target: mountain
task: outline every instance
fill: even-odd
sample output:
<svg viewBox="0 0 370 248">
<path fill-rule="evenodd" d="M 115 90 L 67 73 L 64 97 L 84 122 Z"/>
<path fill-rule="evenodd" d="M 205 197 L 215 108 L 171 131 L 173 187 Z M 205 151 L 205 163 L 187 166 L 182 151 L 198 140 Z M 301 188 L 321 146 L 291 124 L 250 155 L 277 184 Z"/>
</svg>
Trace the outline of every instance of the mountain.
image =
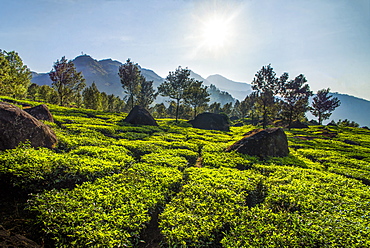
<svg viewBox="0 0 370 248">
<path fill-rule="evenodd" d="M 193 78 L 199 81 L 203 81 L 203 83 L 204 85 L 209 87 L 208 89 L 208 93 L 210 93 L 210 100 L 209 104 L 211 104 L 215 102 L 217 102 L 221 103 L 222 106 L 227 103 L 231 103 L 230 102 L 234 104 L 236 101 L 236 100 L 228 91 L 224 91 L 222 90 L 216 85 L 208 80 L 203 78 L 203 77 L 196 73 L 192 71 L 191 70 L 190 77 L 191 78 Z M 214 87 L 210 86 L 213 85 L 214 85 Z"/>
<path fill-rule="evenodd" d="M 112 94 L 120 96 L 122 98 L 124 94 L 123 91 L 118 74 L 118 70 L 122 63 L 111 59 L 97 60 L 88 55 L 83 55 L 76 57 L 73 61 L 77 71 L 82 72 L 83 75 L 86 81 L 86 85 L 90 86 L 94 81 L 97 86 L 99 90 L 108 94 Z M 143 75 L 147 80 L 154 80 L 154 86 L 157 87 L 165 80 L 162 78 L 153 71 L 145 68 L 140 68 Z M 48 73 L 43 73 L 39 74 L 34 72 L 32 74 L 32 82 L 41 85 L 51 85 L 52 82 L 49 77 Z"/>
<path fill-rule="evenodd" d="M 338 93 L 331 93 L 332 97 L 337 97 L 341 101 L 341 105 L 335 109 L 329 120 L 328 120 L 323 123 L 327 123 L 334 119 L 337 122 L 340 118 L 342 120 L 347 119 L 351 121 L 354 121 L 362 126 L 370 126 L 370 115 L 367 113 L 370 108 L 370 101 L 344 94 Z M 236 82 L 230 80 L 220 75 L 212 75 L 207 77 L 205 81 L 210 84 L 213 84 L 221 90 L 228 92 L 234 97 L 241 101 L 248 95 L 252 92 L 251 85 L 246 83 Z M 306 114 L 309 119 L 318 119 L 309 113 Z"/>
<path fill-rule="evenodd" d="M 354 121 L 362 126 L 370 126 L 370 117 L 369 113 L 370 105 L 370 101 L 344 94 L 338 93 L 331 93 L 332 97 L 336 97 L 341 101 L 341 105 L 334 110 L 329 120 L 324 121 L 324 125 L 328 123 L 332 120 L 338 121 L 340 119 L 342 120 L 347 119 L 351 121 Z M 307 113 L 308 119 L 312 119 L 317 120 L 311 113 Z"/>
<path fill-rule="evenodd" d="M 82 55 L 77 57 L 73 61 L 77 70 L 83 73 L 88 87 L 95 82 L 99 90 L 108 94 L 112 94 L 123 97 L 124 95 L 118 74 L 118 69 L 123 63 L 111 59 L 97 60 L 88 55 Z M 220 75 L 212 75 L 205 78 L 191 71 L 190 77 L 194 78 L 203 82 L 205 86 L 216 85 L 215 90 L 213 87 L 210 103 L 217 102 L 224 104 L 230 102 L 235 103 L 235 98 L 240 101 L 244 99 L 247 95 L 251 93 L 251 85 L 246 83 L 232 81 Z M 347 119 L 357 122 L 362 126 L 370 126 L 370 117 L 367 110 L 370 109 L 370 101 L 344 94 L 338 93 L 331 93 L 341 101 L 341 105 L 334 111 L 330 119 L 324 123 L 334 119 L 335 121 Z M 154 80 L 154 87 L 157 87 L 165 80 L 150 69 L 140 68 L 143 75 L 147 80 Z M 40 73 L 32 72 L 32 82 L 41 85 L 51 85 L 51 81 L 49 77 L 48 73 Z M 157 102 L 168 101 L 168 98 L 158 96 Z M 317 119 L 309 113 L 307 115 L 309 119 Z"/>
<path fill-rule="evenodd" d="M 214 85 L 222 91 L 224 91 L 229 92 L 232 96 L 240 101 L 244 100 L 246 96 L 250 94 L 252 91 L 251 85 L 246 83 L 239 82 L 235 82 L 224 77 L 220 75 L 216 74 L 217 75 L 212 75 L 207 77 L 206 80 L 210 83 Z"/>
</svg>

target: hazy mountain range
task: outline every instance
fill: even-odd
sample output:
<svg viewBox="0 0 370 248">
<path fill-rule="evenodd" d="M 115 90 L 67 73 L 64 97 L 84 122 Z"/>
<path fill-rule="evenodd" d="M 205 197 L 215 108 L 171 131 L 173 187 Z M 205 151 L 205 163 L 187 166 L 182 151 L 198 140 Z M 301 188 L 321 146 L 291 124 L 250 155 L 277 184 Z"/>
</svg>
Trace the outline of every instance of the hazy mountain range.
<svg viewBox="0 0 370 248">
<path fill-rule="evenodd" d="M 82 55 L 77 57 L 73 61 L 77 70 L 82 72 L 86 81 L 87 86 L 90 86 L 94 81 L 100 91 L 116 95 L 123 97 L 124 95 L 118 74 L 118 69 L 122 63 L 111 59 L 97 60 L 94 59 L 88 55 Z M 370 101 L 369 101 L 345 94 L 333 93 L 334 96 L 339 98 L 341 102 L 341 106 L 334 111 L 330 119 L 333 119 L 337 121 L 340 119 L 348 119 L 356 122 L 363 126 L 370 126 L 370 117 L 369 113 L 370 105 Z M 239 82 L 235 82 L 220 75 L 212 75 L 205 78 L 191 71 L 191 77 L 201 81 L 207 86 L 214 85 L 221 91 L 225 91 L 222 95 L 223 104 L 230 101 L 235 102 L 235 99 L 242 100 L 249 94 L 252 92 L 251 85 L 247 83 Z M 147 80 L 153 80 L 155 88 L 157 87 L 165 80 L 150 69 L 141 68 L 141 72 Z M 40 73 L 32 72 L 32 82 L 41 85 L 51 85 L 51 81 L 49 77 L 48 73 Z M 216 99 L 220 100 L 219 96 L 211 96 L 211 100 Z M 309 119 L 315 119 L 311 114 L 307 114 Z M 164 100 L 164 98 L 160 97 L 156 100 L 159 102 Z"/>
</svg>

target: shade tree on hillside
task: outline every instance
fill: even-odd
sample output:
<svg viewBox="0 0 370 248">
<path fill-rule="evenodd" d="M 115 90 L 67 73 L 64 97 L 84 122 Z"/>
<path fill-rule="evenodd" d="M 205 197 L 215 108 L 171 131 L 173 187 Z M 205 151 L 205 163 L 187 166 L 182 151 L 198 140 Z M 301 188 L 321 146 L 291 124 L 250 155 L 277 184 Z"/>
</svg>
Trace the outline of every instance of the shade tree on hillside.
<svg viewBox="0 0 370 248">
<path fill-rule="evenodd" d="M 221 112 L 229 116 L 231 116 L 233 107 L 233 103 L 231 102 L 224 104 L 220 110 L 221 110 Z"/>
<path fill-rule="evenodd" d="M 334 97 L 328 93 L 330 93 L 330 88 L 326 88 L 328 89 L 323 89 L 318 91 L 314 97 L 313 97 L 311 110 L 310 110 L 313 115 L 318 118 L 319 125 L 321 125 L 323 121 L 329 118 L 334 110 L 338 107 L 340 106 L 340 100 L 336 97 Z"/>
<path fill-rule="evenodd" d="M 96 85 L 94 81 L 91 86 L 85 88 L 82 93 L 83 99 L 83 103 L 85 108 L 97 110 L 101 110 L 102 108 L 102 98 L 101 94 Z"/>
<path fill-rule="evenodd" d="M 221 104 L 218 102 L 213 102 L 212 105 L 211 103 L 207 109 L 208 112 L 218 114 L 221 112 Z"/>
<path fill-rule="evenodd" d="M 159 84 L 158 90 L 159 94 L 165 97 L 168 97 L 175 100 L 176 104 L 176 112 L 175 110 L 176 121 L 178 121 L 180 103 L 185 100 L 186 95 L 186 91 L 191 84 L 190 74 L 190 70 L 186 68 L 185 69 L 180 66 L 175 70 L 177 71 L 171 71 L 164 81 L 160 86 Z"/>
<path fill-rule="evenodd" d="M 127 102 L 128 102 L 130 106 L 130 111 L 134 106 L 137 98 L 141 88 L 141 82 L 140 84 L 141 76 L 140 70 L 138 64 L 134 64 L 130 59 L 127 59 L 126 63 L 121 65 L 119 68 L 119 70 L 118 74 L 120 78 L 123 89 L 124 89 L 124 93 L 127 94 L 128 98 Z"/>
<path fill-rule="evenodd" d="M 158 103 L 160 104 L 156 104 L 152 109 L 152 110 L 151 114 L 154 116 L 152 117 L 159 118 L 163 118 L 167 117 L 166 109 L 167 111 L 167 109 L 164 103 Z"/>
<path fill-rule="evenodd" d="M 293 121 L 298 121 L 304 118 L 305 114 L 309 109 L 309 99 L 313 94 L 308 84 L 307 85 L 307 80 L 303 74 L 299 74 L 296 78 L 285 83 L 281 94 L 282 98 L 281 106 L 282 108 L 281 114 L 283 118 L 288 124 L 289 127 Z"/>
<path fill-rule="evenodd" d="M 54 64 L 52 71 L 49 74 L 49 76 L 52 81 L 52 87 L 56 90 L 58 97 L 58 101 L 61 106 L 65 106 L 70 104 L 77 99 L 80 93 L 85 86 L 85 80 L 81 72 L 77 72 L 75 66 L 71 60 L 69 61 L 63 56 L 61 60 L 57 60 Z"/>
<path fill-rule="evenodd" d="M 0 49 L 0 95 L 5 95 L 10 96 L 16 98 L 24 98 L 27 94 L 28 88 L 31 84 L 30 80 L 31 80 L 32 76 L 30 71 L 28 67 L 24 65 L 22 60 L 16 51 L 12 51 L 10 52 L 4 51 Z"/>
<path fill-rule="evenodd" d="M 258 97 L 256 92 L 253 92 L 250 94 L 242 101 L 241 102 L 239 106 L 239 112 L 242 118 L 250 117 L 252 124 L 257 124 L 258 120 L 257 109 L 257 101 Z"/>
<path fill-rule="evenodd" d="M 207 106 L 207 104 L 210 100 L 209 95 L 210 97 L 210 95 L 207 90 L 208 86 L 203 86 L 203 82 L 201 81 L 196 80 L 192 79 L 190 85 L 185 91 L 185 95 L 184 99 L 186 104 L 188 104 L 193 107 L 194 111 L 194 118 L 196 117 L 198 108 L 205 107 Z"/>
<path fill-rule="evenodd" d="M 139 105 L 147 109 L 149 109 L 149 107 L 155 100 L 158 95 L 158 92 L 156 92 L 153 86 L 154 81 L 147 81 L 145 77 L 141 75 L 140 78 L 140 91 L 138 95 L 137 101 L 137 105 Z"/>
<path fill-rule="evenodd" d="M 118 75 L 119 75 L 124 92 L 127 96 L 127 101 L 128 105 L 126 107 L 126 111 L 130 111 L 135 105 L 139 105 L 143 107 L 148 109 L 150 104 L 152 104 L 158 95 L 155 91 L 153 85 L 153 81 L 147 81 L 145 77 L 141 73 L 140 66 L 136 63 L 135 65 L 129 58 L 124 65 L 120 65 Z"/>
<path fill-rule="evenodd" d="M 288 73 L 284 73 L 278 78 L 276 74 L 270 64 L 262 67 L 256 74 L 252 82 L 252 88 L 256 93 L 258 97 L 257 102 L 257 111 L 261 113 L 262 118 L 263 128 L 265 128 L 270 120 L 276 118 L 276 112 L 277 108 L 276 103 L 277 102 L 276 97 L 277 95 L 281 94 L 284 85 L 288 78 Z"/>
</svg>

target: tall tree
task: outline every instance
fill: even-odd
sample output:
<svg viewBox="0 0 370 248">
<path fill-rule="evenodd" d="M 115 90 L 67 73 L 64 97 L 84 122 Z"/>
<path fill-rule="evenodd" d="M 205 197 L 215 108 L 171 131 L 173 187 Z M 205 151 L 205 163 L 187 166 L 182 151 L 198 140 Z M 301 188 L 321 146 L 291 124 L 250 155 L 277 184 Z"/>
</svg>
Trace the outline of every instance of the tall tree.
<svg viewBox="0 0 370 248">
<path fill-rule="evenodd" d="M 24 65 L 22 60 L 18 54 L 18 53 L 14 51 L 8 52 L 0 50 L 0 94 L 4 95 L 8 95 L 17 98 L 23 98 L 27 96 L 28 88 L 31 84 L 30 80 L 32 76 L 30 71 L 28 67 Z"/>
<path fill-rule="evenodd" d="M 108 97 L 107 93 L 103 92 L 100 93 L 101 99 L 101 107 L 103 111 L 108 111 Z"/>
<path fill-rule="evenodd" d="M 206 106 L 210 100 L 209 96 L 211 95 L 207 92 L 207 86 L 202 86 L 203 82 L 201 81 L 195 80 L 191 80 L 190 86 L 185 90 L 185 96 L 184 98 L 186 103 L 193 107 L 194 111 L 194 118 L 196 117 L 198 108 L 204 106 Z"/>
<path fill-rule="evenodd" d="M 318 121 L 321 126 L 322 122 L 322 121 L 328 119 L 336 108 L 340 106 L 340 100 L 336 97 L 331 96 L 333 95 L 329 95 L 330 91 L 330 89 L 329 88 L 325 89 L 319 90 L 313 98 L 311 112 L 315 117 L 318 117 Z"/>
<path fill-rule="evenodd" d="M 77 72 L 75 66 L 71 60 L 69 61 L 63 56 L 61 59 L 56 61 L 51 72 L 49 74 L 50 78 L 53 82 L 52 83 L 52 87 L 57 91 L 60 105 L 65 106 L 71 103 L 76 100 L 81 91 L 85 86 L 85 80 L 81 72 Z"/>
<path fill-rule="evenodd" d="M 141 75 L 138 64 L 134 64 L 130 59 L 128 59 L 125 64 L 121 65 L 119 68 L 118 76 L 119 75 L 124 92 L 128 95 L 128 98 L 131 104 L 130 109 L 131 110 L 134 106 L 134 104 L 138 95 L 140 91 L 141 83 L 140 85 Z"/>
<path fill-rule="evenodd" d="M 187 69 L 182 69 L 180 65 L 176 70 L 175 72 L 169 72 L 169 75 L 167 76 L 165 81 L 158 87 L 158 91 L 162 96 L 169 97 L 177 102 L 176 103 L 176 122 L 178 121 L 179 111 L 180 102 L 184 99 L 187 88 L 190 86 L 191 82 L 190 77 L 189 79 L 190 74 L 190 70 L 186 68 Z"/>
<path fill-rule="evenodd" d="M 282 90 L 284 85 L 288 78 L 288 73 L 283 73 L 279 79 L 270 64 L 266 66 L 263 66 L 261 70 L 256 73 L 254 78 L 252 82 L 252 88 L 256 93 L 259 99 L 258 109 L 260 113 L 261 111 L 263 122 L 263 129 L 267 126 L 269 119 L 274 117 L 274 113 L 276 108 L 275 103 L 276 103 L 275 98 L 278 94 L 280 94 Z"/>
<path fill-rule="evenodd" d="M 293 80 L 286 82 L 283 91 L 282 95 L 283 99 L 282 108 L 282 114 L 284 118 L 288 123 L 289 127 L 293 121 L 297 121 L 300 117 L 304 117 L 305 113 L 309 110 L 309 99 L 313 94 L 310 88 L 304 75 L 301 74 Z"/>
<path fill-rule="evenodd" d="M 108 96 L 108 111 L 111 112 L 119 112 L 123 110 L 124 104 L 125 104 L 123 100 L 122 100 L 117 96 L 113 95 L 115 94 L 111 94 L 109 95 Z"/>
<path fill-rule="evenodd" d="M 226 115 L 230 116 L 232 112 L 232 102 L 231 102 L 224 104 L 222 108 L 221 107 L 221 112 L 225 113 Z"/>
<path fill-rule="evenodd" d="M 257 119 L 256 109 L 257 97 L 258 99 L 256 92 L 252 92 L 250 95 L 246 96 L 246 98 L 240 103 L 239 110 L 241 114 L 241 118 L 250 117 L 253 124 L 257 124 L 258 120 L 255 119 Z"/>
<path fill-rule="evenodd" d="M 221 111 L 221 104 L 219 102 L 215 102 L 211 104 L 210 104 L 208 108 L 208 111 L 212 113 L 219 114 Z"/>
<path fill-rule="evenodd" d="M 147 109 L 149 108 L 149 105 L 153 103 L 156 98 L 158 94 L 159 93 L 156 93 L 154 88 L 153 85 L 153 81 L 147 81 L 145 77 L 141 75 L 140 78 L 140 91 L 138 95 L 137 101 L 137 105 L 139 105 Z"/>
<path fill-rule="evenodd" d="M 40 100 L 53 104 L 58 104 L 58 94 L 53 88 L 48 85 L 41 85 L 43 86 L 39 86 L 38 91 L 38 95 Z"/>
<path fill-rule="evenodd" d="M 153 113 L 156 118 L 162 118 L 166 117 L 166 107 L 165 107 L 164 103 L 159 103 L 161 104 L 156 104 L 153 109 Z"/>
<path fill-rule="evenodd" d="M 91 86 L 84 89 L 82 93 L 83 99 L 83 103 L 85 107 L 85 108 L 97 110 L 101 110 L 102 108 L 102 99 L 101 94 L 96 85 L 94 81 Z"/>
</svg>

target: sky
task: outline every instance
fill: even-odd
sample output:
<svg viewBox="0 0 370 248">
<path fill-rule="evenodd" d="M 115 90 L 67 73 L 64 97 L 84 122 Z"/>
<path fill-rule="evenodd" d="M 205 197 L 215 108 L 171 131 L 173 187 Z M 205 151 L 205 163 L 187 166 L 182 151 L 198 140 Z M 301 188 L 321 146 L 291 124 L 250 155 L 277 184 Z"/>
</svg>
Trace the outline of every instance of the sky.
<svg viewBox="0 0 370 248">
<path fill-rule="evenodd" d="M 164 0 L 0 0 L 0 49 L 7 51 L 16 51 L 28 67 L 35 72 L 50 72 L 54 62 L 64 56 L 68 59 L 73 59 L 82 54 L 87 54 L 98 60 L 109 58 L 123 62 L 129 58 L 144 68 L 151 69 L 163 78 L 179 66 L 186 67 L 205 78 L 210 75 L 219 74 L 233 81 L 251 83 L 257 71 L 266 65 L 271 64 L 278 76 L 287 71 L 291 79 L 301 74 L 305 75 L 313 91 L 329 87 L 332 91 L 351 95 L 370 100 L 370 0 Z"/>
</svg>

